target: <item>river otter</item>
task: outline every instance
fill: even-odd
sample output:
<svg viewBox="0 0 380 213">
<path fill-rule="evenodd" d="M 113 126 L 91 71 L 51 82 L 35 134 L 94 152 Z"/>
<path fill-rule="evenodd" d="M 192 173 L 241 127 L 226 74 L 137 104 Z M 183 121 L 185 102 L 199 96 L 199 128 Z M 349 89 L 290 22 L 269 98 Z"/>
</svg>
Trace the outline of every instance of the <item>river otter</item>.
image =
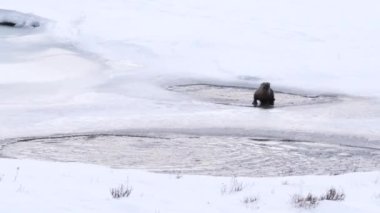
<svg viewBox="0 0 380 213">
<path fill-rule="evenodd" d="M 16 23 L 8 21 L 1 21 L 0 24 L 0 26 L 13 27 L 17 26 L 16 25 Z"/>
<path fill-rule="evenodd" d="M 261 101 L 260 102 L 260 106 L 273 106 L 274 104 L 274 95 L 273 91 L 270 87 L 270 83 L 266 82 L 265 82 L 260 85 L 260 86 L 255 92 L 253 98 L 254 99 L 252 104 L 256 107 L 257 105 L 257 100 Z"/>
</svg>

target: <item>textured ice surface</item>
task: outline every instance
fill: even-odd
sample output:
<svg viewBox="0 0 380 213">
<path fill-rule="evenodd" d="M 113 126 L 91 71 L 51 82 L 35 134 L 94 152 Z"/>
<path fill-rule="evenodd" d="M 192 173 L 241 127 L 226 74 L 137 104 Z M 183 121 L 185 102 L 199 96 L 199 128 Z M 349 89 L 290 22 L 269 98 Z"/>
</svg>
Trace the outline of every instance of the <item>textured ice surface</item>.
<svg viewBox="0 0 380 213">
<path fill-rule="evenodd" d="M 91 134 L 86 135 L 72 135 L 22 139 L 15 140 L 2 147 L 0 154 L 5 157 L 49 160 L 54 161 L 71 161 L 97 164 L 120 168 L 146 169 L 151 171 L 176 173 L 218 175 L 229 176 L 233 175 L 242 176 L 279 176 L 317 174 L 336 174 L 359 171 L 372 171 L 380 168 L 380 148 L 353 147 L 337 144 L 320 143 L 316 136 L 314 141 L 300 141 L 286 138 L 280 139 L 274 139 L 259 137 L 213 136 L 170 134 L 150 134 L 146 135 L 138 134 L 133 135 Z"/>
</svg>

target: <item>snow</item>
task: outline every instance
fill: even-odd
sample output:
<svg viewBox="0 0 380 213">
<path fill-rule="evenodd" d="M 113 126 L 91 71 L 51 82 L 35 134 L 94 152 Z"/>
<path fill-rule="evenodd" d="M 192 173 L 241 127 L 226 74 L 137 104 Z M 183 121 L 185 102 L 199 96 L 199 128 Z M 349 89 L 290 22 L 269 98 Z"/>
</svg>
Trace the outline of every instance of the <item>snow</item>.
<svg viewBox="0 0 380 213">
<path fill-rule="evenodd" d="M 65 2 L 41 0 L 31 2 L 20 0 L 5 0 L 0 3 L 0 8 L 10 9 L 1 12 L 3 17 L 23 16 L 26 21 L 31 17 L 46 21 L 43 28 L 15 34 L 13 29 L 2 28 L 3 41 L 0 47 L 7 50 L 0 68 L 3 75 L 1 82 L 1 123 L 0 134 L 2 138 L 23 136 L 117 129 L 144 128 L 223 128 L 233 123 L 233 128 L 325 133 L 365 137 L 371 140 L 379 140 L 378 127 L 380 120 L 379 104 L 380 88 L 377 83 L 379 62 L 377 58 L 379 30 L 374 23 L 377 16 L 376 1 L 369 0 L 359 3 L 352 1 L 339 1 L 335 3 L 326 0 L 307 2 L 295 0 L 285 2 L 272 0 L 264 2 L 240 0 L 233 3 L 226 1 L 187 1 L 175 2 L 167 0 L 151 1 L 81 1 L 80 6 L 77 1 L 71 0 Z M 185 96 L 166 91 L 167 86 L 178 84 L 184 80 L 216 82 L 231 84 L 256 86 L 262 81 L 270 81 L 275 89 L 288 89 L 318 94 L 327 92 L 368 97 L 371 101 L 358 101 L 320 107 L 292 108 L 278 109 L 264 113 L 246 109 L 216 106 L 193 100 Z M 260 123 L 255 122 L 261 117 L 265 117 Z M 247 96 L 247 104 L 252 100 Z M 8 10 L 22 11 L 17 13 Z M 288 126 L 290 118 L 293 122 Z"/>
<path fill-rule="evenodd" d="M 0 5 L 0 22 L 15 22 L 15 27 L 0 26 L 0 138 L 1 152 L 7 142 L 23 137 L 120 131 L 179 133 L 192 131 L 204 137 L 214 134 L 223 136 L 241 134 L 306 139 L 313 142 L 363 148 L 378 149 L 380 138 L 380 100 L 379 67 L 380 29 L 377 24 L 380 2 L 373 0 L 304 1 L 300 0 L 237 0 L 233 2 L 226 0 L 184 0 L 180 1 L 164 0 L 69 0 L 63 1 L 41 0 L 1 0 Z M 316 176 L 269 178 L 238 178 L 249 185 L 242 193 L 220 195 L 221 183 L 229 184 L 230 177 L 185 176 L 177 180 L 174 175 L 154 174 L 141 171 L 120 170 L 75 163 L 52 163 L 23 160 L 0 159 L 0 188 L 1 208 L 11 212 L 23 212 L 33 210 L 37 212 L 110 212 L 114 211 L 147 212 L 286 212 L 303 211 L 294 208 L 289 201 L 294 193 L 306 194 L 310 191 L 319 195 L 332 185 L 343 189 L 348 196 L 344 202 L 323 202 L 312 212 L 379 212 L 378 172 L 348 174 L 340 176 Z M 176 85 L 196 83 L 254 88 L 263 81 L 269 81 L 275 90 L 306 95 L 327 94 L 336 97 L 338 101 L 316 104 L 273 108 L 269 110 L 216 104 L 210 98 L 200 99 L 206 91 L 191 95 L 187 92 L 176 92 L 167 89 Z M 127 180 L 134 186 L 134 192 L 130 198 L 114 201 L 109 195 L 109 189 Z M 241 200 L 252 193 L 260 198 L 258 203 L 248 207 Z M 249 104 L 252 100 L 248 97 L 238 101 Z M 17 142 L 18 151 L 28 148 Z M 236 90 L 230 90 L 229 97 L 234 97 Z M 286 180 L 291 184 L 280 184 Z"/>
<path fill-rule="evenodd" d="M 380 211 L 379 196 L 380 172 L 350 174 L 335 176 L 314 176 L 267 178 L 222 177 L 196 176 L 176 174 L 156 174 L 133 170 L 120 170 L 74 163 L 53 163 L 25 160 L 0 159 L 0 189 L 1 209 L 7 212 L 113 212 L 190 212 L 263 212 L 270 213 L 279 212 L 283 213 L 307 211 L 301 208 L 296 208 L 292 202 L 292 197 L 297 194 L 304 195 L 311 193 L 318 196 L 323 194 L 333 186 L 346 195 L 345 201 L 321 201 L 319 205 L 308 211 L 320 213 L 327 212 L 359 212 L 374 213 Z M 132 192 L 128 198 L 112 199 L 109 189 L 119 187 L 122 183 L 132 188 Z M 242 201 L 247 197 L 258 198 L 255 202 L 246 204 Z M 230 191 L 235 186 L 242 184 L 242 191 Z"/>
</svg>

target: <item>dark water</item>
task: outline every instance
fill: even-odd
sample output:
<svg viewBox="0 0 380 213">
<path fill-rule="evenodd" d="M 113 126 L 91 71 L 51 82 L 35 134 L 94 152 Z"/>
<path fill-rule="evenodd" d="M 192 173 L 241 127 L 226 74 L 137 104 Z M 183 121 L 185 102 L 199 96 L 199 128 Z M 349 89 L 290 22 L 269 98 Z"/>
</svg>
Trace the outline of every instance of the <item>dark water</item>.
<svg viewBox="0 0 380 213">
<path fill-rule="evenodd" d="M 380 149 L 365 147 L 354 147 L 338 144 L 318 143 L 318 141 L 307 141 L 288 139 L 277 139 L 261 137 L 208 136 L 202 135 L 164 134 L 134 135 L 88 134 L 86 135 L 68 135 L 56 137 L 45 137 L 13 140 L 3 144 L 0 153 L 4 157 L 35 159 L 58 161 L 69 161 L 98 164 L 119 168 L 145 169 L 158 172 L 215 175 L 230 176 L 234 175 L 241 176 L 280 176 L 318 174 L 336 174 L 359 171 L 370 171 L 380 169 Z"/>
</svg>

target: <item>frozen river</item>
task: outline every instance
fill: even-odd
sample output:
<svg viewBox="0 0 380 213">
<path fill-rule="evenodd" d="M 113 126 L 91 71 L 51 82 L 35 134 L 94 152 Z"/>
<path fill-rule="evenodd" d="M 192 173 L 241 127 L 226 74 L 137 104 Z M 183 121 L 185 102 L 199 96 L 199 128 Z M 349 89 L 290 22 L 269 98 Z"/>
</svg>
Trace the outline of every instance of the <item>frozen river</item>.
<svg viewBox="0 0 380 213">
<path fill-rule="evenodd" d="M 1 48 L 0 59 L 0 149 L 0 155 L 4 157 L 83 162 L 122 168 L 133 168 L 161 172 L 217 175 L 264 176 L 318 174 L 337 174 L 346 172 L 379 170 L 380 156 L 380 136 L 379 132 L 380 112 L 377 81 L 371 66 L 364 70 L 360 62 L 360 79 L 351 57 L 369 59 L 364 55 L 345 57 L 335 53 L 343 67 L 330 67 L 334 58 L 324 53 L 331 52 L 329 43 L 300 40 L 297 36 L 287 41 L 274 35 L 283 34 L 275 30 L 248 27 L 244 24 L 238 26 L 239 21 L 227 23 L 211 17 L 206 27 L 217 26 L 217 36 L 198 38 L 190 25 L 188 34 L 173 36 L 169 29 L 146 32 L 142 29 L 126 30 L 103 23 L 96 10 L 86 16 L 81 16 L 66 21 L 67 13 L 57 16 L 57 22 L 44 21 L 39 28 L 22 28 L 0 27 Z M 251 104 L 253 91 L 263 81 L 271 81 L 276 95 L 275 107 L 271 109 L 253 108 Z M 34 19 L 42 21 L 39 17 L 10 11 L 20 23 L 34 23 Z M 255 29 L 247 32 L 249 36 L 239 39 L 239 35 L 222 37 L 230 32 L 230 27 L 237 27 L 236 32 Z M 304 59 L 305 53 L 316 46 L 322 48 L 320 52 L 313 52 Z M 107 25 L 107 31 L 98 27 Z M 286 44 L 296 48 L 290 51 Z M 247 11 L 247 16 L 251 16 L 251 11 Z"/>
<path fill-rule="evenodd" d="M 144 169 L 157 172 L 233 176 L 279 176 L 317 174 L 336 174 L 359 171 L 372 171 L 380 168 L 380 143 L 376 141 L 370 141 L 365 138 L 323 134 L 267 130 L 216 128 L 212 129 L 137 129 L 109 132 L 95 132 L 79 134 L 68 134 L 37 137 L 16 138 L 3 140 L 0 154 L 4 157 L 91 163 L 121 168 Z M 233 107 L 251 107 L 245 98 L 252 94 L 252 88 L 202 84 L 193 84 L 169 87 L 169 91 L 186 94 L 198 100 Z M 355 98 L 336 95 L 309 95 L 283 92 L 279 91 L 276 96 L 278 100 L 275 108 L 305 106 L 309 105 L 315 107 L 325 104 L 344 103 Z M 251 110 L 273 110 L 255 108 Z"/>
<path fill-rule="evenodd" d="M 218 175 L 229 176 L 235 175 L 240 176 L 276 176 L 322 174 L 337 174 L 349 172 L 378 170 L 380 166 L 380 148 L 366 147 L 354 147 L 340 144 L 320 143 L 316 137 L 314 141 L 297 140 L 286 138 L 281 139 L 276 138 L 222 135 L 222 130 L 213 130 L 219 134 L 207 136 L 196 130 L 189 134 L 152 133 L 148 134 L 142 131 L 138 133 L 99 133 L 76 135 L 66 135 L 46 137 L 17 139 L 4 141 L 0 154 L 4 157 L 71 162 L 80 162 L 97 164 L 120 168 L 145 169 L 151 171 L 172 173 Z"/>
</svg>

